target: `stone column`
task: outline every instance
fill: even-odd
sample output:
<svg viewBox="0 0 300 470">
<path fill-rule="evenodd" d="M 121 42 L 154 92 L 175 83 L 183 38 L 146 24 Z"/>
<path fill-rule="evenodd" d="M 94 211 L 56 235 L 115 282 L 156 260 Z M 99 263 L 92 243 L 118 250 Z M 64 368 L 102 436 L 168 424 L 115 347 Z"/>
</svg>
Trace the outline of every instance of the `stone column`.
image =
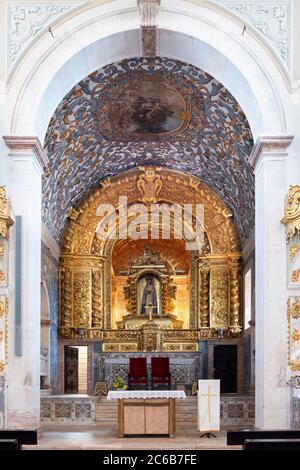
<svg viewBox="0 0 300 470">
<path fill-rule="evenodd" d="M 287 150 L 293 138 L 289 136 L 277 137 L 260 137 L 256 143 L 250 158 L 250 162 L 254 169 L 255 175 L 255 192 L 256 216 L 255 225 L 256 317 L 255 363 L 256 383 L 256 414 L 255 423 L 257 427 L 264 429 L 283 429 L 289 427 L 289 396 L 287 382 L 287 350 L 286 346 L 287 336 L 286 301 L 286 251 L 285 228 L 280 222 L 284 213 L 284 204 L 287 187 L 286 168 Z"/>
<path fill-rule="evenodd" d="M 11 316 L 9 326 L 11 332 L 9 336 L 8 385 L 7 394 L 7 428 L 32 429 L 38 428 L 40 423 L 40 293 L 41 271 L 41 178 L 43 170 L 47 163 L 47 158 L 39 141 L 36 137 L 23 137 L 11 136 L 3 138 L 9 149 L 10 163 L 10 195 L 15 216 L 21 216 L 21 241 L 22 247 L 20 259 L 22 268 L 21 275 L 21 307 L 22 327 L 16 338 L 15 333 L 15 312 Z M 10 287 L 14 288 L 14 277 L 12 276 Z M 21 342 L 21 346 L 16 349 L 16 341 Z"/>
</svg>

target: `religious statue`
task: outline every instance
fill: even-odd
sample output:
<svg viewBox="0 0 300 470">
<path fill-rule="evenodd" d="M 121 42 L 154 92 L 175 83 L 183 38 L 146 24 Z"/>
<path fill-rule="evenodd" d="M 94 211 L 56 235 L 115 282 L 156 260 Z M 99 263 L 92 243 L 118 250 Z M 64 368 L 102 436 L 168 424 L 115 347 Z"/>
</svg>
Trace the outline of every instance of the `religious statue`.
<svg viewBox="0 0 300 470">
<path fill-rule="evenodd" d="M 143 291 L 142 301 L 141 308 L 141 314 L 145 314 L 149 313 L 150 308 L 152 314 L 157 314 L 158 312 L 157 295 L 155 287 L 154 282 L 153 276 L 147 274 L 146 279 L 146 284 Z"/>
</svg>

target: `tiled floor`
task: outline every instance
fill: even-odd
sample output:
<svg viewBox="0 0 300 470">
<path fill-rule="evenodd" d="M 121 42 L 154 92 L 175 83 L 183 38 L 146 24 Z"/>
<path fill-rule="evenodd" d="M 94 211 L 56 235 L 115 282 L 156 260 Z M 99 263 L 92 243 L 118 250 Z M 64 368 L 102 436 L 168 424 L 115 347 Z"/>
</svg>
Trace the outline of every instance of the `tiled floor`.
<svg viewBox="0 0 300 470">
<path fill-rule="evenodd" d="M 211 449 L 240 449 L 239 446 L 228 447 L 226 444 L 226 430 L 219 432 L 216 439 L 200 438 L 200 434 L 194 427 L 182 426 L 177 426 L 177 434 L 175 438 L 160 437 L 156 438 L 151 437 L 149 438 L 143 437 L 117 438 L 117 427 L 84 426 L 65 426 L 61 425 L 43 429 L 43 436 L 40 438 L 37 446 L 24 446 L 25 449 L 34 449 L 39 450 L 43 449 L 72 450 L 108 450 L 113 449 L 117 450 L 134 449 L 159 450 L 178 449 L 182 450 Z"/>
</svg>

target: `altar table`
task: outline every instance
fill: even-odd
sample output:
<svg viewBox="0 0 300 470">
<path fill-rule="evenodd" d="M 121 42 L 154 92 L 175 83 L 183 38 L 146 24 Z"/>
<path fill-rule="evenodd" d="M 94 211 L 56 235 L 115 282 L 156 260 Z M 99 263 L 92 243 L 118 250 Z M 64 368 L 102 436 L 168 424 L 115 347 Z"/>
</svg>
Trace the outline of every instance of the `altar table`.
<svg viewBox="0 0 300 470">
<path fill-rule="evenodd" d="M 174 437 L 176 433 L 176 399 L 186 399 L 184 391 L 177 391 L 168 390 L 164 391 L 156 390 L 147 390 L 143 391 L 131 390 L 129 391 L 109 391 L 107 398 L 109 400 L 118 400 L 118 424 L 119 428 L 118 433 L 119 437 L 146 435 L 167 435 L 170 437 Z"/>
</svg>

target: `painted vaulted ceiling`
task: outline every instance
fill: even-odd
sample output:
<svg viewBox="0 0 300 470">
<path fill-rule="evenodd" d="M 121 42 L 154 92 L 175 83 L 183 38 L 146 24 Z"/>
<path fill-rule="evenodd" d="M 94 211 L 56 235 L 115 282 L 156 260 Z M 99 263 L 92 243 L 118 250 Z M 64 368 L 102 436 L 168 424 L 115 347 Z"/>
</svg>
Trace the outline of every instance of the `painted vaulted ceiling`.
<svg viewBox="0 0 300 470">
<path fill-rule="evenodd" d="M 136 58 L 109 65 L 93 73 L 75 86 L 61 102 L 51 119 L 44 144 L 49 157 L 49 166 L 43 178 L 43 221 L 58 242 L 61 238 L 69 209 L 81 200 L 105 178 L 142 165 L 163 166 L 197 176 L 210 186 L 232 210 L 242 239 L 246 239 L 254 225 L 254 177 L 248 161 L 253 144 L 250 128 L 244 113 L 234 98 L 223 85 L 206 73 L 190 65 L 174 60 L 160 57 L 155 59 Z"/>
</svg>

